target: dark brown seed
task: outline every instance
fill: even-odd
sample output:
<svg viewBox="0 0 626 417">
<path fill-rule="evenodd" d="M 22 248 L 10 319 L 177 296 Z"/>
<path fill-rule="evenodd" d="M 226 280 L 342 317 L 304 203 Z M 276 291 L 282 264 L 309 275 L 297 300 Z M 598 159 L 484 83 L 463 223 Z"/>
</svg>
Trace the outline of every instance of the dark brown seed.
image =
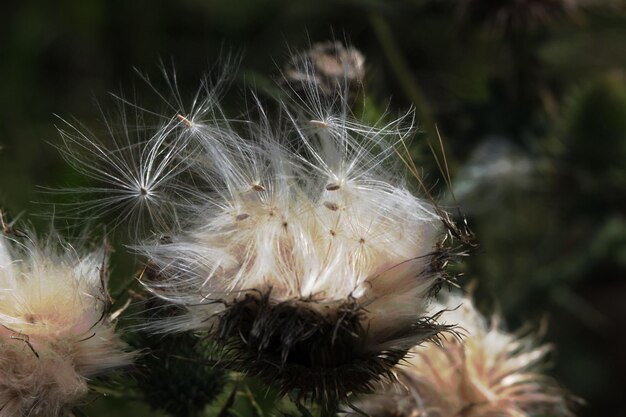
<svg viewBox="0 0 626 417">
<path fill-rule="evenodd" d="M 323 204 L 326 208 L 333 211 L 337 211 L 339 208 L 339 207 L 336 203 L 328 202 L 330 201 L 325 201 Z"/>
</svg>

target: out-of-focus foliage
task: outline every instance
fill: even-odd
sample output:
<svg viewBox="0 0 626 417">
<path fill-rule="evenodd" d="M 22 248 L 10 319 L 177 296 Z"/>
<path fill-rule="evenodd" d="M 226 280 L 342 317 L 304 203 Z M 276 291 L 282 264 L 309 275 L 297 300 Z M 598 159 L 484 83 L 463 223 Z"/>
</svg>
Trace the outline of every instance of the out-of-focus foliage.
<svg viewBox="0 0 626 417">
<path fill-rule="evenodd" d="M 156 75 L 159 59 L 176 64 L 182 95 L 191 98 L 202 72 L 219 64 L 225 51 L 241 52 L 242 61 L 234 82 L 236 89 L 254 86 L 264 94 L 271 94 L 270 81 L 289 60 L 289 50 L 306 50 L 312 43 L 345 38 L 365 56 L 365 117 L 375 121 L 386 107 L 395 113 L 414 105 L 422 131 L 411 152 L 427 174 L 426 179 L 452 208 L 456 203 L 441 177 L 427 142 L 439 149 L 435 125 L 441 134 L 456 197 L 481 245 L 463 267 L 467 281 L 476 281 L 478 304 L 484 309 L 500 308 L 512 326 L 548 318 L 547 340 L 557 345 L 553 375 L 564 385 L 589 403 L 579 414 L 583 416 L 626 414 L 626 407 L 621 396 L 626 366 L 626 202 L 626 6 L 623 1 L 573 0 L 548 1 L 396 0 L 307 1 L 303 0 L 188 0 L 169 2 L 106 0 L 65 0 L 56 2 L 28 1 L 5 4 L 0 15 L 0 205 L 15 215 L 25 209 L 27 215 L 53 209 L 32 202 L 50 199 L 36 192 L 36 186 L 78 186 L 84 181 L 65 164 L 48 142 L 58 142 L 55 113 L 67 118 L 73 116 L 96 130 L 101 117 L 92 99 L 120 89 L 133 95 L 133 66 Z M 262 416 L 270 414 L 274 395 L 257 382 L 222 376 L 214 383 L 223 385 L 219 399 L 207 409 L 207 415 Z M 89 416 L 165 415 L 150 409 L 148 397 L 124 387 L 124 377 L 115 383 L 97 387 L 105 396 L 84 407 Z M 134 260 L 119 251 L 112 283 L 117 308 L 123 305 L 133 287 Z M 293 404 L 281 406 L 290 415 L 307 414 Z M 169 367 L 172 362 L 154 360 L 155 366 Z M 197 368 L 188 382 L 207 371 Z M 225 96 L 227 109 L 234 98 Z M 43 227 L 49 221 L 33 219 Z"/>
</svg>

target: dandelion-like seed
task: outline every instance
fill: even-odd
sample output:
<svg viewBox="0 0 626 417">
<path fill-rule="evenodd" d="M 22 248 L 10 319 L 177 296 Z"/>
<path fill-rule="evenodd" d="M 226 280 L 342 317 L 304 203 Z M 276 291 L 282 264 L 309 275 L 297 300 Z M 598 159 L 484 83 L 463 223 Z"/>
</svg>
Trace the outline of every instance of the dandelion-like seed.
<svg viewBox="0 0 626 417">
<path fill-rule="evenodd" d="M 125 345 L 114 332 L 114 328 L 106 316 L 108 301 L 106 290 L 106 252 L 102 250 L 80 256 L 69 245 L 51 241 L 43 243 L 28 239 L 21 242 L 0 234 L 0 417 L 56 417 L 66 412 L 88 392 L 87 379 L 131 362 L 133 355 L 125 351 Z"/>
<path fill-rule="evenodd" d="M 500 318 L 495 314 L 489 321 L 476 309 L 469 297 L 451 296 L 442 304 L 433 305 L 433 311 L 444 310 L 440 322 L 457 325 L 467 336 L 462 339 L 445 337 L 441 339 L 441 344 L 414 347 L 405 364 L 397 367 L 399 382 L 387 385 L 376 394 L 370 396 L 358 407 L 373 417 L 393 416 L 404 417 L 502 416 L 521 417 L 533 415 L 574 416 L 571 405 L 575 399 L 552 380 L 541 372 L 546 364 L 546 357 L 551 349 L 550 345 L 539 345 L 533 335 L 508 333 L 500 328 Z"/>
<path fill-rule="evenodd" d="M 92 184 L 80 188 L 74 187 L 52 190 L 77 197 L 77 201 L 63 203 L 54 205 L 61 211 L 57 215 L 74 220 L 82 221 L 95 218 L 105 218 L 111 231 L 124 224 L 137 238 L 148 228 L 162 231 L 175 227 L 175 216 L 187 206 L 184 196 L 188 194 L 184 183 L 178 180 L 187 169 L 186 161 L 180 154 L 192 154 L 194 150 L 186 149 L 190 144 L 188 138 L 193 129 L 192 120 L 193 114 L 205 112 L 213 100 L 209 93 L 206 98 L 190 110 L 190 119 L 177 113 L 168 118 L 147 110 L 121 96 L 115 96 L 117 108 L 113 116 L 101 110 L 107 134 L 103 140 L 84 126 L 61 119 L 64 124 L 59 130 L 62 142 L 58 147 L 63 158 Z M 182 107 L 175 85 L 177 77 L 173 74 L 166 77 L 166 81 L 171 88 L 174 105 L 167 103 L 172 109 Z M 206 87 L 199 91 L 208 92 Z M 148 84 L 148 77 L 142 76 Z M 182 125 L 187 129 L 178 129 Z"/>
<path fill-rule="evenodd" d="M 240 371 L 260 376 L 285 392 L 297 391 L 301 397 L 323 403 L 329 410 L 350 393 L 369 390 L 376 381 L 392 376 L 391 369 L 410 347 L 435 337 L 446 328 L 426 314 L 428 301 L 446 279 L 443 269 L 451 255 L 446 242 L 448 218 L 432 199 L 413 194 L 404 183 L 399 152 L 412 131 L 412 114 L 373 126 L 364 125 L 350 115 L 346 98 L 338 88 L 331 98 L 309 83 L 303 83 L 307 90 L 302 102 L 283 104 L 277 114 L 272 114 L 256 99 L 253 112 L 242 122 L 226 118 L 216 102 L 194 101 L 195 112 L 185 113 L 180 109 L 166 120 L 179 120 L 175 127 L 167 132 L 178 159 L 183 159 L 193 182 L 184 183 L 185 190 L 172 186 L 188 203 L 177 216 L 180 226 L 175 232 L 163 231 L 158 242 L 136 245 L 149 261 L 140 279 L 153 294 L 184 307 L 187 313 L 155 323 L 152 328 L 164 332 L 204 330 L 226 350 L 228 363 Z M 178 146 L 175 139 L 184 134 L 191 146 Z"/>
</svg>

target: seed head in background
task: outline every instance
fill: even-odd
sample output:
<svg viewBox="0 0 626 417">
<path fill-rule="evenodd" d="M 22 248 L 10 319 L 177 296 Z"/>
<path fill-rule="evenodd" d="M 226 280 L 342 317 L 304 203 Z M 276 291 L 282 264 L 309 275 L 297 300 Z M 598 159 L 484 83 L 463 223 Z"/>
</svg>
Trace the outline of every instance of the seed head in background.
<svg viewBox="0 0 626 417">
<path fill-rule="evenodd" d="M 442 337 L 439 345 L 432 344 L 413 348 L 405 363 L 397 367 L 399 382 L 385 386 L 358 405 L 359 409 L 374 417 L 392 416 L 439 417 L 465 416 L 469 417 L 490 416 L 522 417 L 539 415 L 562 416 L 574 416 L 572 406 L 577 400 L 541 372 L 546 366 L 547 356 L 551 349 L 550 345 L 539 345 L 533 335 L 516 335 L 502 330 L 500 317 L 494 314 L 489 321 L 476 309 L 469 297 L 450 295 L 443 304 L 434 303 L 431 308 L 435 311 L 444 310 L 440 319 L 441 323 L 456 324 L 467 336 L 463 338 Z"/>
<path fill-rule="evenodd" d="M 130 363 L 134 355 L 128 352 L 106 316 L 108 301 L 106 290 L 107 252 L 102 249 L 80 255 L 73 247 L 54 236 L 43 242 L 29 237 L 11 237 L 0 233 L 0 417 L 56 417 L 70 410 L 88 391 L 88 379 Z"/>
<path fill-rule="evenodd" d="M 432 199 L 412 193 L 404 180 L 402 150 L 413 131 L 412 112 L 390 122 L 385 115 L 376 126 L 364 125 L 351 114 L 343 88 L 328 94 L 319 90 L 312 74 L 302 85 L 305 93 L 272 109 L 256 98 L 243 121 L 227 117 L 205 82 L 206 101 L 197 96 L 189 110 L 179 106 L 176 113 L 166 114 L 157 130 L 146 135 L 153 125 L 141 128 L 143 136 L 165 139 L 143 142 L 140 154 L 162 155 L 165 148 L 175 157 L 165 163 L 162 186 L 176 193 L 159 195 L 174 203 L 176 231 L 155 229 L 156 241 L 135 245 L 149 260 L 140 280 L 155 295 L 185 308 L 186 313 L 149 326 L 162 332 L 205 331 L 223 347 L 233 368 L 263 378 L 285 392 L 298 391 L 299 396 L 332 406 L 352 392 L 368 391 L 379 379 L 392 378 L 391 369 L 410 347 L 434 338 L 447 328 L 426 312 L 430 298 L 447 278 L 443 270 L 450 256 L 448 218 Z M 74 135 L 81 149 L 89 149 L 96 140 L 86 135 Z M 72 160 L 80 157 L 75 143 L 66 143 L 72 149 L 64 154 Z M 102 169 L 102 164 L 72 163 L 83 170 Z M 131 176 L 122 179 L 121 194 L 136 181 Z M 138 172 L 151 170 L 139 161 Z M 181 166 L 186 166 L 185 172 L 175 172 Z"/>
<path fill-rule="evenodd" d="M 293 54 L 284 71 L 284 83 L 297 92 L 304 93 L 310 90 L 310 84 L 322 95 L 330 95 L 337 94 L 336 89 L 343 90 L 343 94 L 350 97 L 360 90 L 366 74 L 365 67 L 365 57 L 359 50 L 353 47 L 347 47 L 340 42 L 334 41 L 315 43 L 306 53 Z"/>
</svg>

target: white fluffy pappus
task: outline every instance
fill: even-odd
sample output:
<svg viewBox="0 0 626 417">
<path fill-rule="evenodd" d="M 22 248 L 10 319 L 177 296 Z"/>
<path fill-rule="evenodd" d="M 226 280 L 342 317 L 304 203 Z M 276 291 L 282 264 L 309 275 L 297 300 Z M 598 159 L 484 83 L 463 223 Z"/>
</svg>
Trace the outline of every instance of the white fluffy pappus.
<svg viewBox="0 0 626 417">
<path fill-rule="evenodd" d="M 107 256 L 104 249 L 80 256 L 71 246 L 52 236 L 46 243 L 28 238 L 11 238 L 0 234 L 0 417 L 53 417 L 62 415 L 88 392 L 88 379 L 131 362 L 134 355 L 125 350 L 126 346 L 115 333 L 114 327 L 105 315 L 109 299 L 105 289 Z"/>
<path fill-rule="evenodd" d="M 325 302 L 343 301 L 349 298 L 364 300 L 369 304 L 381 301 L 381 295 L 393 293 L 410 302 L 392 304 L 399 308 L 408 308 L 410 318 L 424 312 L 425 305 L 412 302 L 423 298 L 437 280 L 436 274 L 429 274 L 430 261 L 442 233 L 440 218 L 430 201 L 417 197 L 407 190 L 398 171 L 395 146 L 407 137 L 411 129 L 402 129 L 403 118 L 380 128 L 362 125 L 344 113 L 337 114 L 320 106 L 319 120 L 286 112 L 281 115 L 288 118 L 281 129 L 273 131 L 261 108 L 259 122 L 245 121 L 247 132 L 243 135 L 225 120 L 181 117 L 180 128 L 189 131 L 190 139 L 202 145 L 204 153 L 191 156 L 190 169 L 207 183 L 210 191 L 198 190 L 199 203 L 194 207 L 187 207 L 189 224 L 176 235 L 167 237 L 171 242 L 140 246 L 166 279 L 146 283 L 160 296 L 191 307 L 210 299 L 229 300 L 251 290 L 272 291 L 271 298 L 283 301 L 297 299 Z M 198 309 L 222 307 L 197 305 Z"/>
<path fill-rule="evenodd" d="M 432 311 L 444 310 L 440 322 L 455 325 L 467 336 L 462 338 L 443 337 L 439 345 L 418 346 L 412 349 L 405 362 L 397 367 L 399 382 L 386 385 L 376 393 L 363 400 L 357 407 L 373 417 L 393 416 L 404 417 L 452 417 L 456 416 L 477 417 L 482 416 L 524 417 L 536 415 L 574 416 L 572 406 L 577 400 L 543 373 L 551 346 L 538 344 L 536 337 L 528 334 L 516 334 L 501 330 L 501 318 L 495 314 L 489 320 L 478 311 L 469 297 L 455 295 L 447 298 L 443 304 L 435 303 Z"/>
<path fill-rule="evenodd" d="M 296 387 L 316 400 L 335 400 L 349 392 L 369 389 L 371 382 L 384 376 L 409 347 L 434 337 L 444 328 L 426 313 L 429 297 L 436 292 L 444 278 L 443 268 L 449 254 L 442 242 L 447 231 L 442 225 L 442 212 L 432 200 L 413 194 L 404 183 L 399 147 L 413 133 L 411 112 L 391 122 L 380 121 L 375 127 L 362 124 L 351 115 L 345 98 L 338 91 L 331 97 L 308 85 L 304 99 L 281 105 L 274 115 L 256 99 L 246 120 L 234 121 L 225 116 L 209 90 L 207 102 L 196 97 L 190 110 L 178 106 L 177 112 L 166 116 L 154 137 L 171 136 L 171 140 L 144 142 L 142 153 L 159 155 L 161 147 L 171 147 L 175 167 L 184 161 L 185 171 L 166 179 L 176 193 L 169 198 L 174 202 L 184 197 L 185 204 L 175 204 L 177 231 L 155 229 L 161 241 L 136 246 L 150 260 L 140 279 L 158 297 L 185 307 L 187 313 L 164 320 L 151 327 L 164 331 L 204 330 L 230 348 L 243 371 L 259 374 L 281 385 L 285 392 Z M 75 159 L 80 155 L 72 151 L 65 154 Z"/>
</svg>

